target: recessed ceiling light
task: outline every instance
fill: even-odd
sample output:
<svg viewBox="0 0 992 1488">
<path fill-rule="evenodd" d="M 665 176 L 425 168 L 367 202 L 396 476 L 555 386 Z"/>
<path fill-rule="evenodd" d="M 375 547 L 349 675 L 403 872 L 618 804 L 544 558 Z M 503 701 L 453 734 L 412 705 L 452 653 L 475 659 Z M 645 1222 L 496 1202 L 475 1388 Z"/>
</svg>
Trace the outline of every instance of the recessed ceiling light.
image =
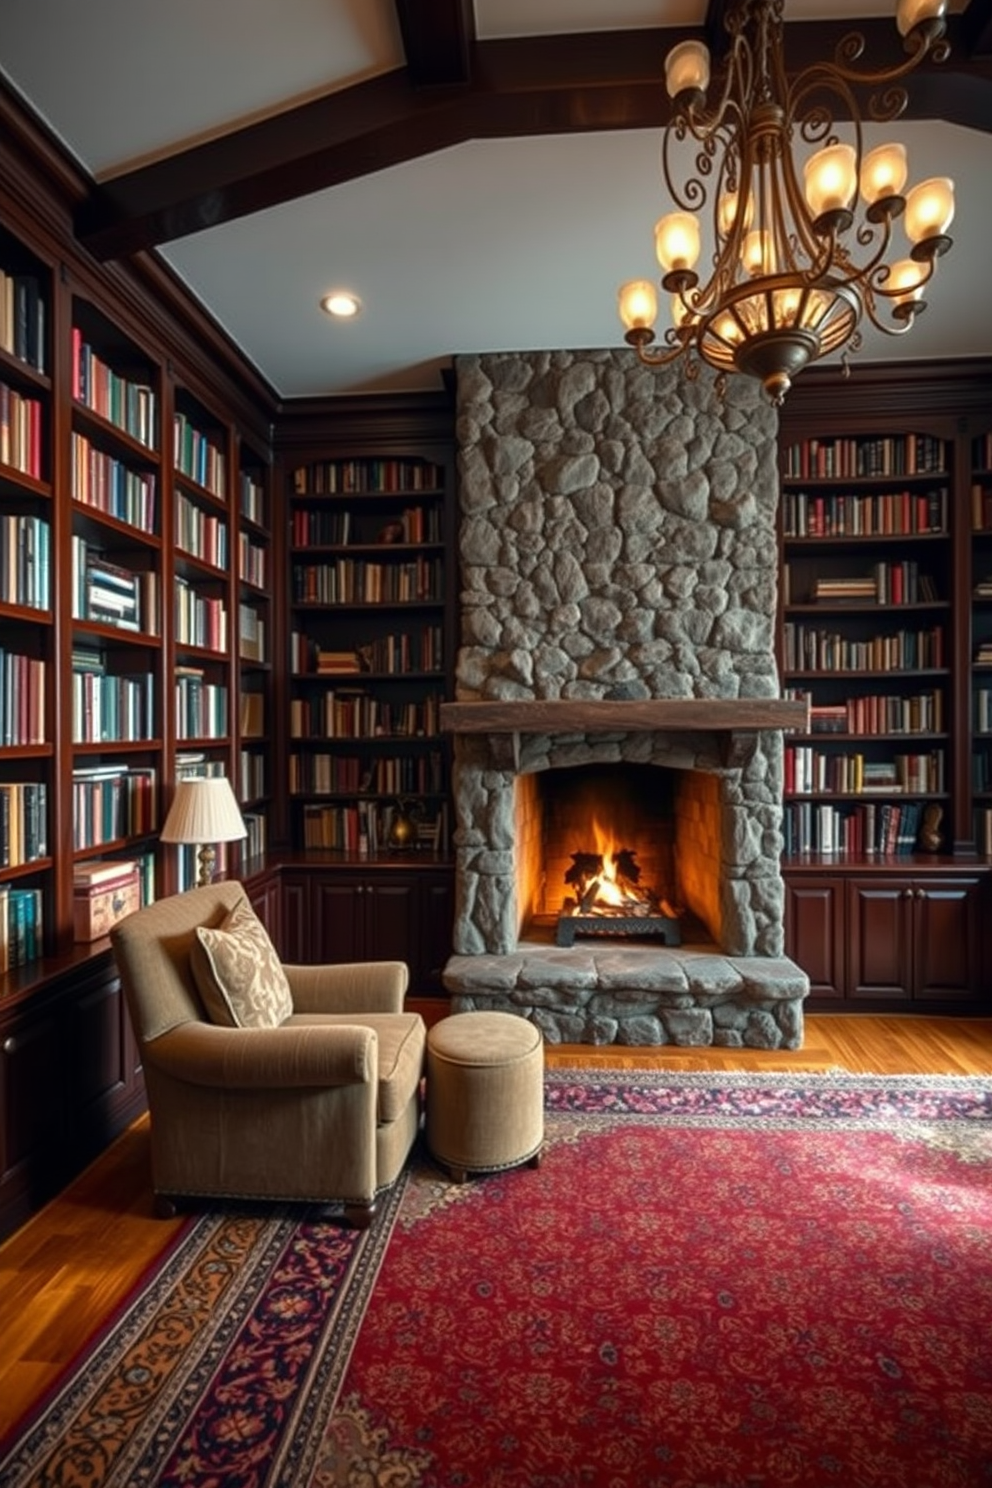
<svg viewBox="0 0 992 1488">
<path fill-rule="evenodd" d="M 320 303 L 323 310 L 329 315 L 335 318 L 353 318 L 360 312 L 361 303 L 357 296 L 348 291 L 340 290 L 331 292 L 321 298 Z"/>
</svg>

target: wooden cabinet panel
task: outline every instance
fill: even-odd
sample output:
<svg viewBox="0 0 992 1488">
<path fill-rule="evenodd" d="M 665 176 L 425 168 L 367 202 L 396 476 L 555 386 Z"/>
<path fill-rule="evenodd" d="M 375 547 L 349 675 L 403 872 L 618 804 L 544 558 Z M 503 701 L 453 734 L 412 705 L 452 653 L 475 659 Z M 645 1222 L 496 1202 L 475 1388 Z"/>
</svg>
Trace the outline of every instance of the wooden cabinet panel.
<svg viewBox="0 0 992 1488">
<path fill-rule="evenodd" d="M 850 882 L 848 892 L 849 934 L 849 993 L 850 997 L 909 999 L 912 991 L 912 890 L 907 880 L 862 879 Z"/>
<path fill-rule="evenodd" d="M 914 929 L 915 995 L 921 999 L 945 999 L 959 1001 L 979 998 L 982 989 L 981 946 L 981 884 L 977 879 L 914 881 Z"/>
<path fill-rule="evenodd" d="M 450 869 L 423 879 L 420 886 L 420 933 L 419 958 L 413 983 L 421 995 L 444 995 L 442 975 L 445 966 L 453 951 L 454 895 L 454 871 Z"/>
<path fill-rule="evenodd" d="M 63 1168 L 64 1124 L 63 1077 L 58 1019 L 54 1008 L 13 1017 L 0 1025 L 0 1111 L 3 1120 L 0 1135 L 0 1201 L 5 1212 L 10 1204 L 16 1207 L 26 1193 L 37 1201 L 55 1189 Z"/>
<path fill-rule="evenodd" d="M 844 884 L 834 879 L 801 879 L 786 883 L 786 952 L 810 977 L 810 996 L 840 999 L 844 998 L 846 980 L 844 927 L 845 923 Z"/>
<path fill-rule="evenodd" d="M 281 884 L 281 900 L 278 918 L 279 922 L 279 933 L 274 942 L 282 959 L 289 964 L 310 964 L 316 959 L 311 952 L 310 879 L 308 875 L 283 877 Z"/>
</svg>

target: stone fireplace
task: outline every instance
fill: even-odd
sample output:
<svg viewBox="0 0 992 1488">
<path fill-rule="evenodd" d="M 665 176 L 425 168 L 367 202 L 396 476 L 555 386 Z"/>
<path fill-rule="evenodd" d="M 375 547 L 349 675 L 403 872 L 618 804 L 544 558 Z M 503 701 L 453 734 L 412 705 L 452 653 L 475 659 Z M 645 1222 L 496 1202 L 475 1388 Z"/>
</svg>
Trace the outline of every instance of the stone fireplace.
<svg viewBox="0 0 992 1488">
<path fill-rule="evenodd" d="M 779 867 L 783 728 L 802 722 L 803 705 L 780 700 L 773 644 L 777 573 L 775 415 L 748 380 L 734 379 L 722 399 L 705 373 L 694 383 L 644 368 L 627 352 L 560 352 L 458 358 L 460 494 L 461 630 L 455 702 L 442 708 L 442 726 L 453 732 L 457 878 L 454 955 L 444 973 L 454 1009 L 499 1008 L 529 1017 L 551 1041 L 799 1045 L 808 980 L 783 954 L 784 890 Z M 564 870 L 587 843 L 555 840 L 560 819 L 577 809 L 561 805 L 581 776 L 608 798 L 612 775 L 643 809 L 620 809 L 621 836 L 637 831 L 637 868 L 678 912 L 680 944 L 587 922 L 570 946 L 555 944 Z"/>
</svg>

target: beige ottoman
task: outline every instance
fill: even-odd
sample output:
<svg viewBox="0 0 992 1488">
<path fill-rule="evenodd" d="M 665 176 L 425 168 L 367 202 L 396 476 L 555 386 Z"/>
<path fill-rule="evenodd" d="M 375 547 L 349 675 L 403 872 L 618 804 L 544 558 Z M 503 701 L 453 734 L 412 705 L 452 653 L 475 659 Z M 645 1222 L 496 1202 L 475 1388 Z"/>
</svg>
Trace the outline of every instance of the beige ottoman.
<svg viewBox="0 0 992 1488">
<path fill-rule="evenodd" d="M 426 1137 L 432 1155 L 448 1168 L 456 1182 L 464 1182 L 469 1173 L 511 1168 L 528 1161 L 538 1166 L 544 1130 L 543 1079 L 544 1062 L 542 1034 L 525 1018 L 501 1012 L 469 1012 L 447 1016 L 428 1030 L 426 1065 Z"/>
</svg>

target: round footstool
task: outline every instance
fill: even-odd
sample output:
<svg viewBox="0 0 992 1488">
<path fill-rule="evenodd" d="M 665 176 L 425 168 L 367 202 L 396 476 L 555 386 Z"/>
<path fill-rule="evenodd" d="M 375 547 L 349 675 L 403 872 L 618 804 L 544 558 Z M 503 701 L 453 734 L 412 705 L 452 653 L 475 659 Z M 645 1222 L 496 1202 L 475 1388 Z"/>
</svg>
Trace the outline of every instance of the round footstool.
<svg viewBox="0 0 992 1488">
<path fill-rule="evenodd" d="M 426 1133 L 429 1149 L 459 1183 L 470 1173 L 505 1169 L 527 1162 L 539 1164 L 544 1126 L 543 1083 L 543 1037 L 526 1018 L 499 1012 L 466 1012 L 446 1017 L 429 1029 L 427 1038 Z"/>
</svg>

